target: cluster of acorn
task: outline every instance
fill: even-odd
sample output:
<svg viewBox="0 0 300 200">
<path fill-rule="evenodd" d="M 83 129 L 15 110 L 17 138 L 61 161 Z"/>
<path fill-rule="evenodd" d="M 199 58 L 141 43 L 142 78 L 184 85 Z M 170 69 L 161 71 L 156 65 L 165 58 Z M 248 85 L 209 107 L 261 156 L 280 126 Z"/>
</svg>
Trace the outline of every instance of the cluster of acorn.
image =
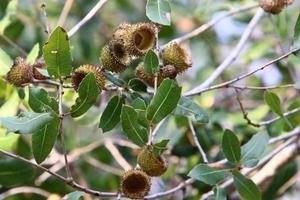
<svg viewBox="0 0 300 200">
<path fill-rule="evenodd" d="M 266 12 L 273 14 L 277 14 L 281 12 L 283 8 L 284 8 L 289 5 L 290 5 L 295 1 L 293 0 L 259 0 L 259 4 L 262 9 Z"/>
<path fill-rule="evenodd" d="M 141 199 L 149 193 L 151 185 L 151 177 L 160 176 L 167 170 L 167 163 L 164 157 L 159 154 L 156 158 L 153 152 L 153 145 L 146 145 L 139 154 L 137 160 L 138 166 L 139 164 L 140 169 L 132 169 L 126 172 L 122 175 L 121 186 L 121 192 L 128 197 L 134 199 Z"/>
</svg>

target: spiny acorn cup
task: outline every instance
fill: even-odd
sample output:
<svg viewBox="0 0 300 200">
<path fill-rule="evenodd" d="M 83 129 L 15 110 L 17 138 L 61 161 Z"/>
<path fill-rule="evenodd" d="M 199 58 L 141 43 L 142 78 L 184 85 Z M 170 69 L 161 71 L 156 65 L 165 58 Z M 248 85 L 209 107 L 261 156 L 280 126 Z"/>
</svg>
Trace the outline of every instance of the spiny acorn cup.
<svg viewBox="0 0 300 200">
<path fill-rule="evenodd" d="M 71 78 L 72 82 L 73 85 L 75 90 L 78 90 L 78 88 L 81 82 L 85 76 L 89 73 L 94 73 L 96 80 L 98 86 L 100 90 L 105 87 L 105 78 L 101 71 L 101 68 L 96 66 L 97 65 L 86 64 L 84 65 L 82 65 L 75 70 Z"/>
<path fill-rule="evenodd" d="M 135 76 L 139 78 L 146 83 L 151 86 L 154 87 L 155 77 L 154 75 L 147 74 L 144 70 L 144 63 L 142 62 L 136 67 L 135 72 Z M 162 81 L 162 79 L 158 73 L 157 84 L 158 86 Z"/>
<path fill-rule="evenodd" d="M 137 161 L 142 170 L 146 172 L 149 176 L 161 176 L 167 169 L 167 163 L 165 159 L 160 155 L 156 158 L 153 153 L 153 146 L 149 145 L 146 145 L 139 154 L 137 158 Z"/>
<path fill-rule="evenodd" d="M 284 7 L 292 3 L 293 3 L 293 1 L 287 0 L 259 0 L 259 4 L 262 9 L 266 12 L 273 14 L 277 14 L 281 12 Z"/>
<path fill-rule="evenodd" d="M 111 41 L 109 44 L 109 45 L 104 46 L 101 51 L 100 59 L 103 66 L 106 69 L 113 72 L 119 73 L 124 71 L 130 63 L 130 58 L 127 52 L 126 51 L 124 46 L 116 41 Z"/>
<path fill-rule="evenodd" d="M 15 60 L 13 65 L 8 73 L 7 72 L 6 79 L 9 83 L 20 87 L 24 86 L 24 84 L 31 82 L 33 77 L 33 71 L 32 66 L 27 63 L 26 62 L 23 58 L 19 57 L 18 56 Z"/>
<path fill-rule="evenodd" d="M 128 53 L 131 55 L 138 57 L 145 55 L 149 49 L 152 49 L 156 44 L 158 28 L 153 24 L 151 23 L 146 23 L 128 24 L 124 23 L 120 25 L 114 34 L 113 37 L 114 40 L 118 41 L 124 45 Z"/>
<path fill-rule="evenodd" d="M 121 183 L 120 188 L 121 186 L 121 192 L 123 192 L 125 196 L 126 196 L 133 199 L 143 199 L 143 197 L 147 195 L 150 190 L 151 186 L 151 179 L 146 173 L 141 170 L 133 169 L 131 169 L 123 174 L 121 179 Z"/>
<path fill-rule="evenodd" d="M 172 65 L 164 65 L 166 66 L 162 66 L 160 69 L 160 73 L 162 78 L 166 78 L 175 79 L 177 75 L 177 72 L 174 66 Z"/>
<path fill-rule="evenodd" d="M 173 65 L 178 73 L 182 73 L 184 71 L 188 68 L 192 66 L 191 58 L 188 55 L 185 49 L 184 49 L 177 43 L 172 43 L 168 45 L 162 50 L 162 54 L 161 54 L 164 66 L 165 65 Z"/>
<path fill-rule="evenodd" d="M 47 69 L 47 67 L 44 61 L 40 60 L 37 61 L 32 65 L 33 69 L 33 77 L 38 80 L 42 80 L 49 79 L 49 77 L 45 76 L 40 72 L 39 71 L 38 69 Z"/>
</svg>

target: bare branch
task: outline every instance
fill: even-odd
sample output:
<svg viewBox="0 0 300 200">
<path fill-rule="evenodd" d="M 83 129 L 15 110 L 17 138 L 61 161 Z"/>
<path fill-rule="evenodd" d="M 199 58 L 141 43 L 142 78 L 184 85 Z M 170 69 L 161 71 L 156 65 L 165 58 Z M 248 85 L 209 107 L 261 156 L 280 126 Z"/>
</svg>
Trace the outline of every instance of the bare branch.
<svg viewBox="0 0 300 200">
<path fill-rule="evenodd" d="M 196 135 L 196 133 L 193 125 L 192 122 L 191 118 L 188 118 L 189 125 L 194 141 L 200 153 L 204 163 L 208 163 L 208 160 L 206 155 L 202 147 L 201 148 L 201 144 L 200 144 Z"/>
<path fill-rule="evenodd" d="M 24 56 L 26 57 L 27 56 L 27 52 L 21 47 L 13 41 L 8 37 L 6 35 L 2 34 L 0 34 L 1 37 L 10 45 L 18 51 Z"/>
<path fill-rule="evenodd" d="M 11 196 L 18 194 L 26 194 L 24 193 L 38 194 L 38 195 L 46 197 L 46 198 L 52 194 L 44 190 L 38 188 L 25 186 L 21 186 L 23 187 L 17 187 L 10 189 L 7 191 L 0 194 L 0 199 L 5 199 Z"/>
<path fill-rule="evenodd" d="M 92 18 L 103 5 L 104 4 L 109 0 L 99 0 L 99 2 L 89 11 L 87 15 L 72 28 L 71 29 L 68 33 L 68 36 L 71 37 L 86 23 Z"/>
<path fill-rule="evenodd" d="M 50 29 L 48 17 L 46 10 L 46 5 L 44 2 L 41 6 L 43 17 L 44 19 L 43 20 L 45 28 L 45 33 L 46 33 L 48 38 L 49 38 L 51 30 Z"/>
<path fill-rule="evenodd" d="M 243 34 L 239 42 L 235 48 L 227 58 L 223 61 L 221 65 L 218 66 L 210 76 L 209 78 L 205 80 L 202 84 L 193 89 L 187 93 L 188 95 L 192 93 L 196 93 L 200 90 L 209 86 L 222 74 L 222 72 L 234 62 L 240 54 L 243 48 L 244 48 L 254 29 L 263 16 L 264 12 L 260 7 L 248 25 Z"/>
<path fill-rule="evenodd" d="M 65 4 L 64 5 L 63 9 L 61 13 L 57 24 L 59 25 L 57 26 L 64 26 L 64 24 L 68 15 L 73 4 L 74 0 L 66 0 Z"/>
</svg>

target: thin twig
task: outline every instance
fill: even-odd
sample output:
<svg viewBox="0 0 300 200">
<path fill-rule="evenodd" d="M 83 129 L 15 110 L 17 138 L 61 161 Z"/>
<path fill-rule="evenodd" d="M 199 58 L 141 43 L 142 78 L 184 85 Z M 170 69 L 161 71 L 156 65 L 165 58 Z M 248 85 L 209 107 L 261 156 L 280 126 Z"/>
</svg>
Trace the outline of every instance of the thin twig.
<svg viewBox="0 0 300 200">
<path fill-rule="evenodd" d="M 18 51 L 24 56 L 26 57 L 28 55 L 26 51 L 21 47 L 13 41 L 8 37 L 6 35 L 2 34 L 0 34 L 1 37 L 10 45 Z"/>
<path fill-rule="evenodd" d="M 88 163 L 94 167 L 95 167 L 104 171 L 120 176 L 123 174 L 123 170 L 113 167 L 112 166 L 99 161 L 99 160 L 96 159 L 90 156 L 84 156 L 83 159 Z"/>
<path fill-rule="evenodd" d="M 71 37 L 86 23 L 92 18 L 103 5 L 104 4 L 109 0 L 99 0 L 99 2 L 89 11 L 87 15 L 72 28 L 71 29 L 68 33 L 68 36 Z"/>
<path fill-rule="evenodd" d="M 253 5 L 249 5 L 236 9 L 235 9 L 221 16 L 215 18 L 197 28 L 191 32 L 184 35 L 178 38 L 172 40 L 163 46 L 162 48 L 164 48 L 169 44 L 175 42 L 180 43 L 184 41 L 192 38 L 198 35 L 212 27 L 217 24 L 221 21 L 226 18 L 242 12 L 244 12 L 258 7 L 258 4 L 251 4 Z"/>
<path fill-rule="evenodd" d="M 68 178 L 71 180 L 72 180 L 72 177 L 70 167 L 68 161 L 67 148 L 66 150 L 65 137 L 63 127 L 63 121 L 64 115 L 63 110 L 62 106 L 63 108 L 62 98 L 64 93 L 63 88 L 63 81 L 60 81 L 59 83 L 58 90 L 59 108 L 60 124 L 59 128 L 60 126 L 61 143 L 62 145 L 64 158 L 65 162 L 65 166 Z"/>
<path fill-rule="evenodd" d="M 240 98 L 240 94 L 238 90 L 239 89 L 235 89 L 236 94 L 236 98 L 240 107 L 241 110 L 243 114 L 244 119 L 246 120 L 248 124 L 253 126 L 257 128 L 260 127 L 260 125 L 255 123 L 254 123 L 249 119 L 248 114 L 245 110 Z"/>
<path fill-rule="evenodd" d="M 60 84 L 59 82 L 55 81 L 48 79 L 50 80 L 41 80 L 33 79 L 31 82 L 31 83 L 36 84 L 43 83 L 41 84 L 46 84 L 50 85 L 59 86 Z M 63 84 L 63 88 L 75 88 L 71 85 L 67 84 Z"/>
<path fill-rule="evenodd" d="M 259 123 L 259 125 L 263 126 L 264 125 L 268 125 L 276 121 L 281 119 L 281 117 L 276 117 L 270 120 L 264 121 Z M 296 113 L 300 112 L 300 108 L 295 108 L 297 109 L 294 109 L 290 111 L 284 113 L 283 116 L 286 117 Z"/>
<path fill-rule="evenodd" d="M 18 187 L 12 188 L 7 191 L 0 194 L 0 199 L 5 199 L 11 196 L 18 194 L 22 194 L 26 193 L 37 194 L 39 195 L 47 198 L 48 197 L 52 194 L 44 190 L 38 188 L 25 186 L 21 186 L 23 187 Z"/>
<path fill-rule="evenodd" d="M 288 84 L 284 85 L 280 85 L 266 86 L 258 87 L 260 86 L 245 86 L 233 85 L 229 85 L 225 87 L 227 88 L 234 88 L 242 90 L 268 90 L 275 89 L 284 88 L 295 87 L 295 85 L 293 84 Z"/>
<path fill-rule="evenodd" d="M 151 141 L 152 144 L 154 141 L 154 139 L 159 130 L 165 121 L 166 121 L 167 117 L 165 118 L 158 123 L 152 132 L 150 141 Z"/>
<path fill-rule="evenodd" d="M 203 162 L 207 164 L 208 163 L 208 159 L 202 147 L 201 148 L 201 144 L 200 144 L 196 135 L 196 132 L 192 123 L 192 121 L 190 117 L 188 120 L 190 129 L 195 143 L 200 153 L 203 160 Z"/>
<path fill-rule="evenodd" d="M 66 1 L 63 8 L 61 13 L 57 24 L 59 25 L 57 26 L 62 26 L 60 27 L 64 26 L 66 19 L 68 15 L 73 4 L 74 0 L 66 0 Z"/>
<path fill-rule="evenodd" d="M 45 30 L 45 34 L 46 33 L 48 38 L 49 38 L 51 30 L 50 29 L 48 17 L 46 9 L 46 5 L 44 2 L 41 6 L 42 12 L 43 15 L 42 15 L 44 19 L 43 20 Z"/>
<path fill-rule="evenodd" d="M 221 88 L 225 88 L 236 82 L 246 78 L 254 74 L 259 71 L 261 71 L 275 63 L 288 57 L 292 54 L 293 54 L 299 51 L 300 49 L 300 48 L 296 48 L 277 58 L 273 60 L 272 60 L 258 68 L 250 72 L 233 79 L 216 85 L 201 89 L 197 90 L 199 89 L 196 90 L 196 88 L 192 90 L 185 93 L 184 96 L 191 96 L 198 95 L 205 92 Z"/>
<path fill-rule="evenodd" d="M 263 16 L 264 12 L 260 7 L 252 19 L 243 33 L 240 40 L 237 45 L 227 58 L 219 65 L 209 77 L 209 78 L 205 80 L 202 84 L 198 86 L 189 92 L 188 93 L 188 94 L 197 92 L 200 90 L 209 86 L 221 75 L 223 71 L 231 65 L 237 58 L 241 53 L 248 41 L 254 29 Z"/>
</svg>

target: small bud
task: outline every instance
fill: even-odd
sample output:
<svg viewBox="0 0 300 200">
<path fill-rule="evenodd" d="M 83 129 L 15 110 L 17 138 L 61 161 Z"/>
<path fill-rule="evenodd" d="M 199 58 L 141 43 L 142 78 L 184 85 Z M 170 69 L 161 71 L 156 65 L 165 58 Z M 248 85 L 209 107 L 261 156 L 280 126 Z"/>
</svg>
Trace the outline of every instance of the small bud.
<svg viewBox="0 0 300 200">
<path fill-rule="evenodd" d="M 124 47 L 121 43 L 118 43 L 117 41 L 113 41 L 108 45 L 104 46 L 102 49 L 100 57 L 101 62 L 104 68 L 110 71 L 118 73 L 122 72 L 126 69 L 130 62 L 130 59 Z"/>
<path fill-rule="evenodd" d="M 155 47 L 157 38 L 156 37 L 158 30 L 156 26 L 153 24 L 149 23 L 127 24 L 125 23 L 120 25 L 113 35 L 113 39 L 123 44 L 130 55 L 137 56 L 137 57 L 145 55 L 149 49 Z"/>
<path fill-rule="evenodd" d="M 160 155 L 156 158 L 153 153 L 153 146 L 148 145 L 146 146 L 145 146 L 139 154 L 137 160 L 137 161 L 143 171 L 144 171 L 150 176 L 161 176 L 167 169 L 167 164 L 165 159 Z"/>
<path fill-rule="evenodd" d="M 151 86 L 154 87 L 155 77 L 156 76 L 147 74 L 144 70 L 144 64 L 143 62 L 141 63 L 136 67 L 135 72 L 135 76 L 139 78 L 146 83 Z M 162 81 L 160 76 L 158 75 L 157 81 L 157 85 L 159 85 L 161 82 Z"/>
<path fill-rule="evenodd" d="M 191 60 L 186 51 L 181 47 L 180 47 L 178 43 L 172 43 L 162 50 L 162 56 L 163 64 L 166 65 L 173 65 L 175 68 L 177 73 L 180 73 L 184 71 L 188 68 L 192 66 Z"/>
<path fill-rule="evenodd" d="M 293 0 L 259 0 L 259 4 L 262 9 L 266 12 L 273 14 L 277 14 L 281 12 L 284 7 L 293 3 Z"/>
<path fill-rule="evenodd" d="M 172 65 L 166 65 L 160 68 L 160 73 L 162 78 L 166 78 L 175 79 L 177 75 L 177 72 L 174 66 Z"/>
<path fill-rule="evenodd" d="M 31 81 L 33 77 L 33 72 L 32 66 L 29 65 L 23 58 L 19 57 L 18 56 L 15 60 L 13 65 L 10 70 L 7 74 L 6 76 L 6 80 L 10 83 L 16 86 L 20 86 L 20 87 L 24 86 L 24 84 L 31 82 Z"/>
<path fill-rule="evenodd" d="M 150 190 L 151 186 L 151 179 L 146 173 L 141 170 L 131 169 L 123 174 L 121 180 L 121 190 L 124 194 L 126 196 L 133 199 L 142 199 L 143 197 L 147 195 Z"/>
<path fill-rule="evenodd" d="M 72 84 L 74 85 L 74 89 L 77 90 L 81 82 L 86 75 L 91 72 L 94 73 L 96 80 L 97 84 L 99 88 L 100 89 L 104 88 L 105 84 L 105 78 L 102 73 L 101 70 L 101 68 L 96 66 L 97 65 L 86 64 L 84 65 L 82 65 L 75 70 L 74 73 L 71 78 L 72 80 Z"/>
</svg>

